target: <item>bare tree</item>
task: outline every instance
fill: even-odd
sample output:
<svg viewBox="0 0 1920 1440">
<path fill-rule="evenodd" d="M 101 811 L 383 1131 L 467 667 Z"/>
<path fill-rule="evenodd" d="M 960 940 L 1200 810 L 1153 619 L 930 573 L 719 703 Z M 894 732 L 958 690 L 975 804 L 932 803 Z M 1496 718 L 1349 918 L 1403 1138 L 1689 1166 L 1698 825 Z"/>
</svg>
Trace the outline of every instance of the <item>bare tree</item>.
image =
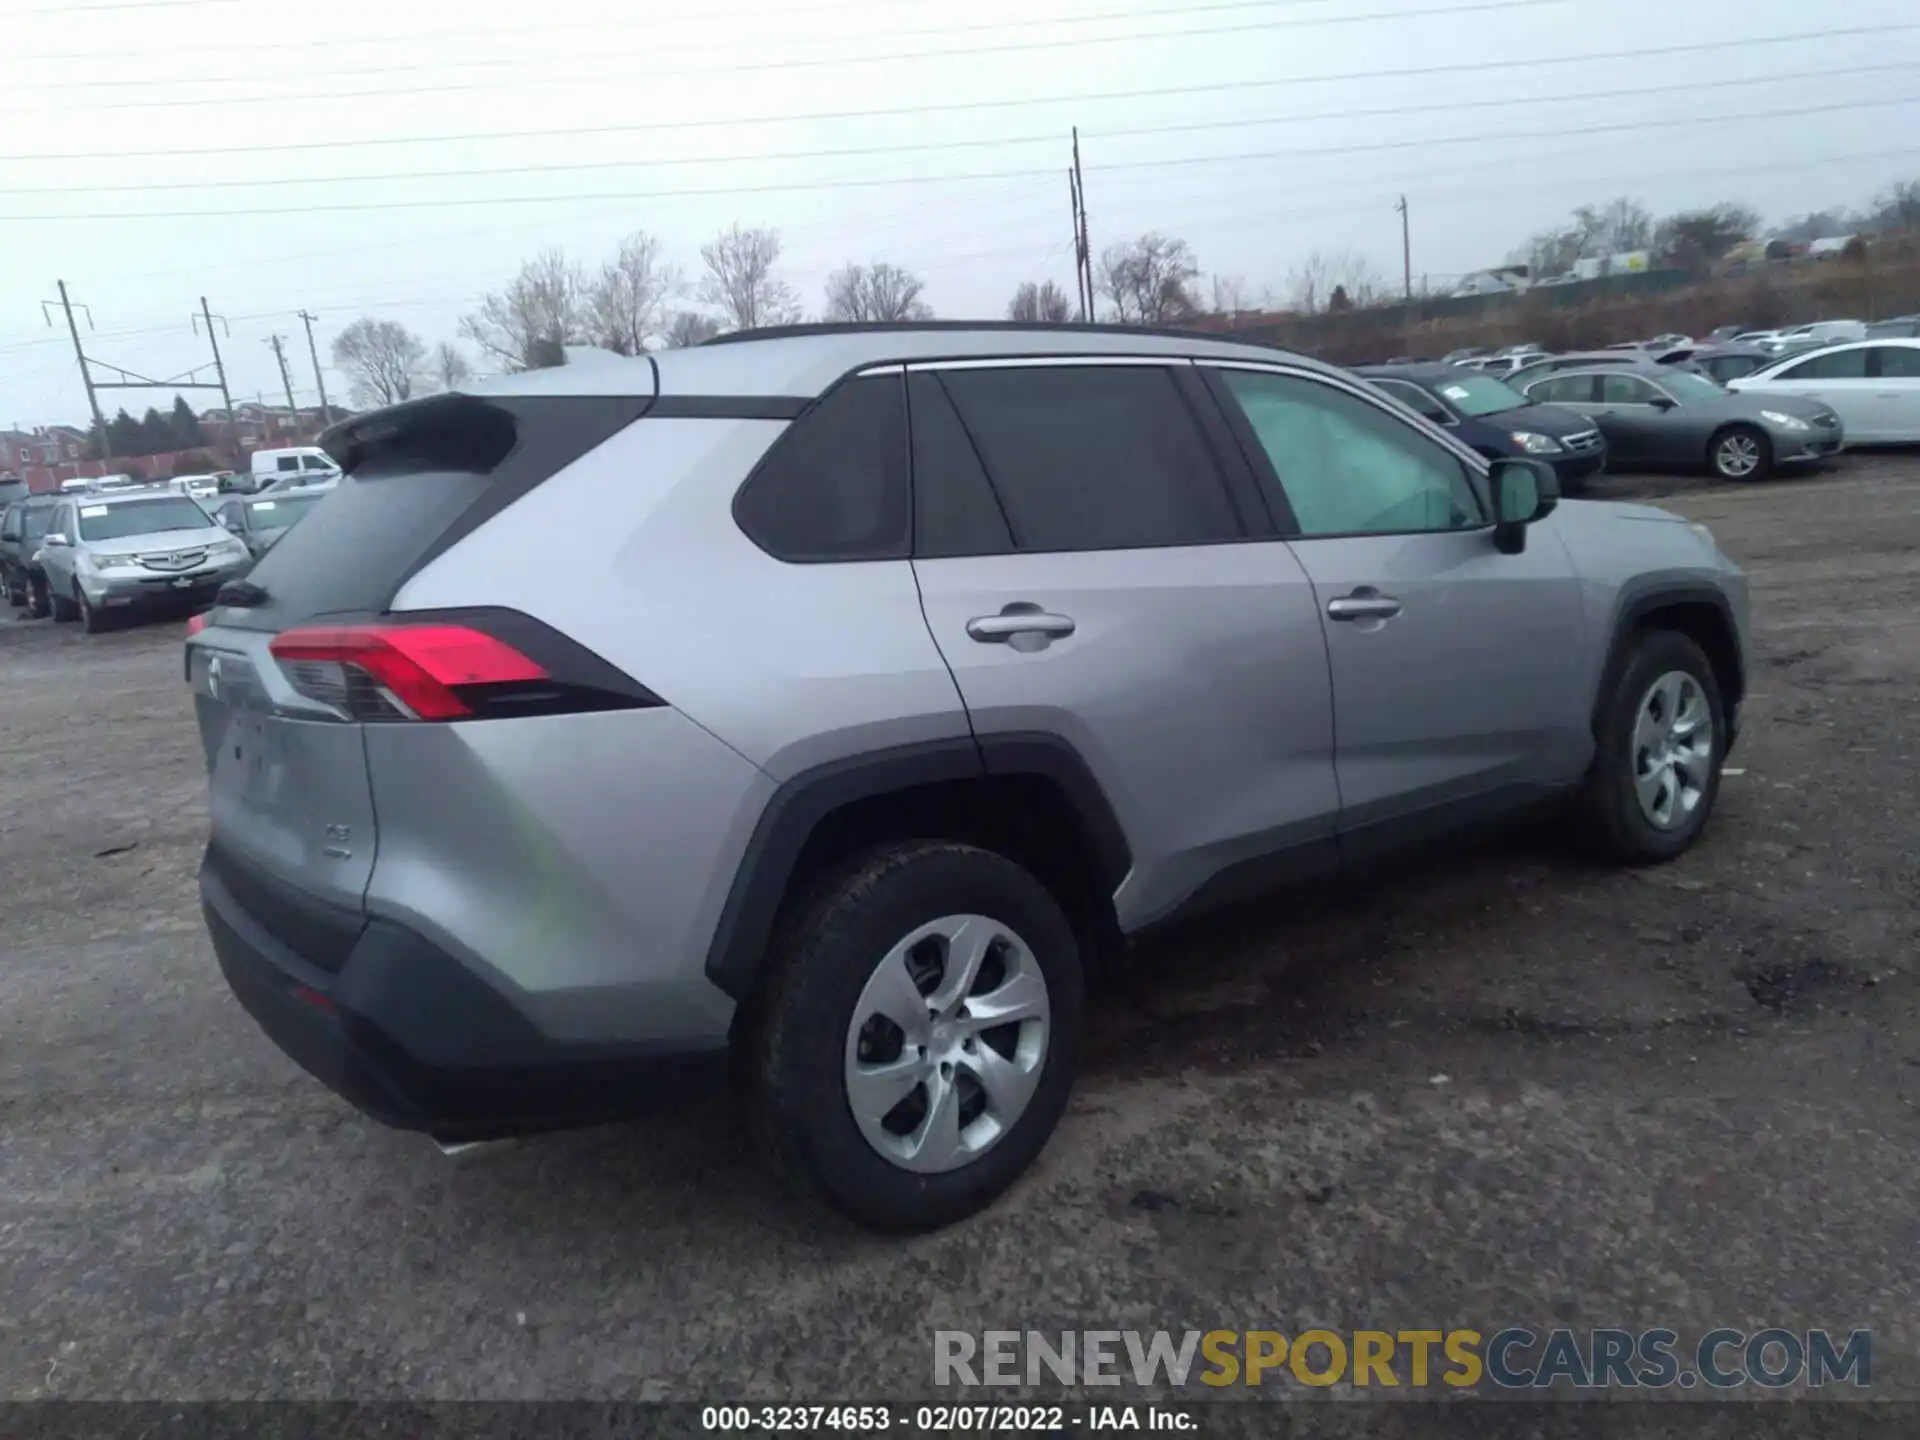
<svg viewBox="0 0 1920 1440">
<path fill-rule="evenodd" d="M 1255 312 L 1261 308 L 1243 276 L 1214 275 L 1209 282 L 1210 300 L 1209 313 L 1235 318 L 1244 314 Z"/>
<path fill-rule="evenodd" d="M 442 391 L 452 390 L 472 378 L 473 370 L 465 356 L 452 342 L 442 341 L 434 349 L 428 363 L 428 377 Z"/>
<path fill-rule="evenodd" d="M 1032 324 L 1060 324 L 1069 322 L 1074 314 L 1074 304 L 1055 282 L 1048 280 L 1042 283 L 1023 282 L 1017 289 L 1008 307 L 1008 318 L 1016 322 Z"/>
<path fill-rule="evenodd" d="M 591 343 L 625 356 L 640 355 L 649 339 L 659 333 L 665 322 L 665 303 L 685 287 L 678 269 L 662 260 L 662 243 L 647 231 L 636 231 L 622 240 L 616 255 L 587 287 L 584 299 L 586 330 Z"/>
<path fill-rule="evenodd" d="M 587 333 L 584 299 L 587 284 L 581 270 L 554 248 L 525 263 L 505 290 L 487 295 L 478 312 L 461 320 L 461 334 L 478 345 L 483 352 L 511 370 L 542 368 L 568 344 L 586 343 Z"/>
<path fill-rule="evenodd" d="M 1920 178 L 1897 183 L 1875 197 L 1873 215 L 1879 229 L 1887 231 L 1898 231 L 1920 228 Z"/>
<path fill-rule="evenodd" d="M 1619 197 L 1602 205 L 1577 207 L 1573 213 L 1574 229 L 1581 237 L 1580 257 L 1605 256 L 1649 248 L 1653 242 L 1654 224 L 1652 215 L 1645 207 L 1628 197 Z"/>
<path fill-rule="evenodd" d="M 1738 245 L 1754 236 L 1760 225 L 1760 216 L 1752 208 L 1732 203 L 1724 203 L 1705 209 L 1673 214 L 1661 220 L 1654 232 L 1654 246 L 1662 258 L 1677 266 L 1698 267 L 1709 265 L 1723 258 Z"/>
<path fill-rule="evenodd" d="M 1291 307 L 1301 313 L 1314 314 L 1334 309 L 1364 308 L 1377 302 L 1381 294 L 1380 274 L 1366 257 L 1350 249 L 1333 251 L 1313 251 L 1289 273 L 1288 290 Z"/>
<path fill-rule="evenodd" d="M 411 398 L 427 350 L 418 337 L 398 322 L 377 320 L 367 317 L 352 322 L 338 333 L 330 345 L 334 366 L 348 376 L 353 402 L 364 409 L 394 404 Z"/>
<path fill-rule="evenodd" d="M 683 348 L 699 344 L 719 333 L 720 329 L 719 323 L 710 317 L 696 311 L 682 310 L 673 315 L 662 332 L 663 343 L 669 348 Z"/>
<path fill-rule="evenodd" d="M 923 282 L 908 270 L 882 261 L 868 266 L 850 264 L 832 273 L 826 284 L 826 319 L 841 322 L 882 322 L 932 319 L 932 309 L 919 298 L 924 288 Z"/>
<path fill-rule="evenodd" d="M 773 273 L 782 247 L 777 230 L 758 228 L 748 229 L 735 224 L 702 247 L 701 252 L 707 273 L 701 285 L 700 298 L 720 311 L 727 326 L 742 330 L 794 323 L 800 316 L 798 299 L 791 287 Z"/>
<path fill-rule="evenodd" d="M 1136 240 L 1107 247 L 1100 259 L 1096 290 L 1113 304 L 1112 319 L 1119 323 L 1156 324 L 1187 318 L 1198 312 L 1189 288 L 1200 272 L 1186 241 L 1151 231 Z"/>
</svg>

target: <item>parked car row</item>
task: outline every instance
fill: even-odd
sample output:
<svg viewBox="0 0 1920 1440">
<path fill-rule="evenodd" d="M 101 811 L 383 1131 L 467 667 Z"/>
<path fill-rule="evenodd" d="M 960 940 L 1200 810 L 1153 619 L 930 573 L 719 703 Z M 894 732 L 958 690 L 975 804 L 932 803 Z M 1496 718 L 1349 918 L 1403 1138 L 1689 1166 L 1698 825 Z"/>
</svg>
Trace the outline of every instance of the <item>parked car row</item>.
<svg viewBox="0 0 1920 1440">
<path fill-rule="evenodd" d="M 224 583 L 241 575 L 324 497 L 324 488 L 253 498 L 230 498 L 213 516 L 191 492 L 164 485 L 31 495 L 10 502 L 0 513 L 0 573 L 8 603 L 32 617 L 81 622 L 89 633 L 112 627 L 123 618 L 158 613 L 181 613 L 206 608 Z"/>
</svg>

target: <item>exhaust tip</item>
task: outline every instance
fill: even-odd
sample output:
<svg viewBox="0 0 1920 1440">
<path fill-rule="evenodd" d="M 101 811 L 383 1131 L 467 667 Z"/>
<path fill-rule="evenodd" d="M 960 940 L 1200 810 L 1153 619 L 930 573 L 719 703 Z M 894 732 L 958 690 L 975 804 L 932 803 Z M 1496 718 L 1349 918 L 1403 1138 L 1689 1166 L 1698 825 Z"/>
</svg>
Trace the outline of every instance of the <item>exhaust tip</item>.
<svg viewBox="0 0 1920 1440">
<path fill-rule="evenodd" d="M 450 1143 L 437 1140 L 434 1142 L 443 1156 L 452 1161 L 470 1161 L 500 1150 L 513 1144 L 512 1139 L 500 1139 Z"/>
</svg>

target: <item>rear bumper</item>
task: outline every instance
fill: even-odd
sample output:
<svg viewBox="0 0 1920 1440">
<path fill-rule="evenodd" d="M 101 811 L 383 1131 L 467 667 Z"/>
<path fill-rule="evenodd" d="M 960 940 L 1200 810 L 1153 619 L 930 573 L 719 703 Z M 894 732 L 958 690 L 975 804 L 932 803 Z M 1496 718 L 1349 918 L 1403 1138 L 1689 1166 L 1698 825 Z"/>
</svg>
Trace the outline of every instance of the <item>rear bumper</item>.
<svg viewBox="0 0 1920 1440">
<path fill-rule="evenodd" d="M 488 1139 L 627 1117 L 659 1104 L 722 1088 L 727 1072 L 725 1046 L 691 1048 L 572 1045 L 539 1033 L 508 999 L 450 956 L 406 928 L 378 919 L 369 921 L 336 973 L 313 964 L 276 936 L 273 917 L 245 909 L 214 864 L 203 864 L 200 879 L 203 914 L 221 968 L 238 1001 L 274 1042 L 304 1069 L 370 1116 L 396 1128 L 425 1131 L 446 1142 Z"/>
</svg>

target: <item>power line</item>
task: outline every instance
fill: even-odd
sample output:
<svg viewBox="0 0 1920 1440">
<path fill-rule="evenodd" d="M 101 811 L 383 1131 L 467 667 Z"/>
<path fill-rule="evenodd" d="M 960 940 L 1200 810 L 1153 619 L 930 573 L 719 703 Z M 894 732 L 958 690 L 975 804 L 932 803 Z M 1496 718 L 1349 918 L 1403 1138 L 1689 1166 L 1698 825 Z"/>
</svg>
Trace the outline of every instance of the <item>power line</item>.
<svg viewBox="0 0 1920 1440">
<path fill-rule="evenodd" d="M 318 44 L 404 44 L 424 41 L 588 31 L 604 36 L 610 27 L 606 23 L 589 21 L 482 28 L 468 31 L 364 37 L 336 37 L 324 41 L 205 47 L 191 51 L 154 53 L 151 49 L 114 52 L 67 52 L 55 55 L 8 55 L 9 62 L 39 59 L 80 59 L 90 62 L 113 56 L 153 61 L 174 54 L 191 63 L 220 53 L 255 54 L 264 49 L 309 51 Z M 1214 12 L 1298 7 L 1328 0 L 1211 0 L 1190 6 L 1073 14 L 887 31 L 890 40 Z M 438 63 L 289 72 L 287 77 L 409 73 L 467 66 L 512 66 L 573 57 L 561 55 L 455 59 Z M 1305 26 L 1336 24 L 1425 13 L 1446 14 L 1461 10 L 1516 8 L 1568 0 L 1497 0 L 1493 3 L 1464 3 L 1430 11 L 1382 12 L 1356 16 L 1313 17 L 1284 23 Z M 181 83 L 218 83 L 275 77 L 191 76 L 178 78 L 133 77 L 126 80 L 90 79 L 71 82 L 76 85 L 110 87 Z M 600 58 L 730 52 L 741 48 L 737 40 L 691 45 L 670 45 L 629 52 L 600 52 Z M 871 0 L 860 6 L 837 4 L 779 8 L 778 17 L 861 8 L 871 11 Z M 711 13 L 697 17 L 703 25 L 734 19 L 766 19 L 764 9 Z M 806 36 L 796 43 L 815 44 L 872 39 L 861 35 Z M 66 82 L 27 82 L 9 89 L 64 89 Z"/>
<path fill-rule="evenodd" d="M 624 200 L 653 200 L 721 195 L 787 193 L 1028 178 L 1054 174 L 1052 168 L 878 177 L 869 176 L 640 191 L 565 195 L 451 196 L 397 200 L 361 200 L 247 209 L 59 212 L 34 214 L 0 213 L 0 222 L 66 221 L 100 219 L 135 219 L 222 218 L 471 207 L 485 205 Z M 1115 162 L 1091 167 L 1101 173 L 1372 152 L 1496 141 L 1553 138 L 1563 135 L 1671 127 L 1670 119 L 1641 119 L 1562 130 L 1416 138 L 1353 145 L 1227 153 Z M 1777 108 L 1725 116 L 1689 117 L 1688 124 L 1739 123 L 1855 109 L 1866 104 L 1906 104 L 1920 102 L 1920 94 L 1879 101 L 1846 100 L 1818 106 Z"/>
<path fill-rule="evenodd" d="M 528 77 L 512 75 L 508 80 L 546 84 L 602 79 L 628 81 L 702 74 L 743 73 L 965 57 L 1148 41 L 1165 41 L 1287 29 L 1300 22 L 1266 21 L 1239 25 L 1183 28 L 1110 36 L 1091 36 L 840 57 L 813 57 L 641 71 L 627 69 L 565 72 Z M 250 96 L 197 96 L 156 100 L 88 101 L 85 110 L 227 105 L 422 95 L 489 89 L 504 83 L 499 78 L 450 84 L 347 90 L 334 88 L 310 93 L 276 90 Z M 1627 53 L 1623 58 L 1640 58 L 1651 54 L 1720 51 L 1756 45 L 1792 43 L 1913 30 L 1920 25 L 1908 22 L 1772 36 L 1754 36 Z M 1560 3 L 1564 0 L 1480 0 L 1477 4 L 1372 19 L 1459 13 L 1468 9 L 1509 8 L 1519 4 Z M 1423 76 L 1459 68 L 1512 70 L 1520 62 L 1510 56 L 1500 61 L 1470 66 L 1421 66 L 1383 74 Z M 1568 62 L 1589 63 L 1594 55 L 1566 57 Z M 320 78 L 327 72 L 305 72 L 302 77 Z M 16 112 L 41 106 L 7 106 Z M 1302 77 L 1294 83 L 1313 83 L 1316 77 Z M 1555 62 L 1529 59 L 1527 66 Z M 639 51 L 637 57 L 659 52 Z"/>
<path fill-rule="evenodd" d="M 1007 145 L 1059 143 L 1057 132 L 886 145 L 706 156 L 649 158 L 327 176 L 276 176 L 254 179 L 135 182 L 85 186 L 86 193 L 170 191 L 461 179 L 515 175 L 575 173 L 659 166 L 699 166 L 876 156 L 969 149 Z M 1253 157 L 1226 156 L 1218 158 L 1283 158 L 1290 155 L 1344 154 L 1425 146 L 1556 137 L 1561 134 L 1621 131 L 1681 124 L 1712 124 L 1771 119 L 1920 101 L 1920 94 L 1844 101 L 1804 107 L 1779 107 L 1730 115 L 1663 117 L 1600 124 L 1582 123 L 1575 132 L 1558 130 L 1436 137 L 1343 146 L 1315 146 L 1304 150 L 1263 152 Z M 1415 110 L 1472 108 L 1467 105 L 1389 107 L 1314 116 L 1294 115 L 1186 122 L 1088 132 L 1099 138 L 1125 138 L 1248 128 L 1310 120 L 1404 115 Z M 0 195 L 67 195 L 71 187 L 0 187 Z M 1690 91 L 1703 87 L 1692 85 L 1648 88 L 1614 94 L 1648 93 L 1659 89 Z M 1910 64 L 1848 69 L 1848 75 L 1866 69 L 1912 71 Z M 1130 162 L 1134 164 L 1204 163 L 1182 159 L 1165 162 Z M 1472 102 L 1510 106 L 1510 100 Z M 1606 98 L 1599 95 L 1561 98 Z"/>
<path fill-rule="evenodd" d="M 494 140 L 538 141 L 589 136 L 650 133 L 763 124 L 866 119 L 1178 97 L 1336 83 L 1512 70 L 1514 60 L 1498 60 L 1259 80 L 951 102 L 934 101 L 905 106 L 654 121 L 535 130 L 513 129 L 418 136 L 394 135 L 346 141 L 326 140 L 239 145 L 2 154 L 3 161 L 65 163 L 71 161 L 293 153 L 399 145 L 412 146 Z M 1533 99 L 1526 104 L 1765 84 L 1780 80 L 1823 78 L 1888 70 L 1911 70 L 1910 61 L 1745 77 L 1704 79 L 1677 84 Z M 1527 66 L 1577 64 L 1695 54 L 1755 44 L 1770 44 L 1849 35 L 1857 32 L 1837 30 L 1814 35 L 1789 35 L 1527 59 Z M 1301 119 L 1337 119 L 1434 109 L 1512 106 L 1510 96 L 1377 110 L 1304 114 Z M 1901 24 L 1893 30 L 1920 28 Z"/>
</svg>

